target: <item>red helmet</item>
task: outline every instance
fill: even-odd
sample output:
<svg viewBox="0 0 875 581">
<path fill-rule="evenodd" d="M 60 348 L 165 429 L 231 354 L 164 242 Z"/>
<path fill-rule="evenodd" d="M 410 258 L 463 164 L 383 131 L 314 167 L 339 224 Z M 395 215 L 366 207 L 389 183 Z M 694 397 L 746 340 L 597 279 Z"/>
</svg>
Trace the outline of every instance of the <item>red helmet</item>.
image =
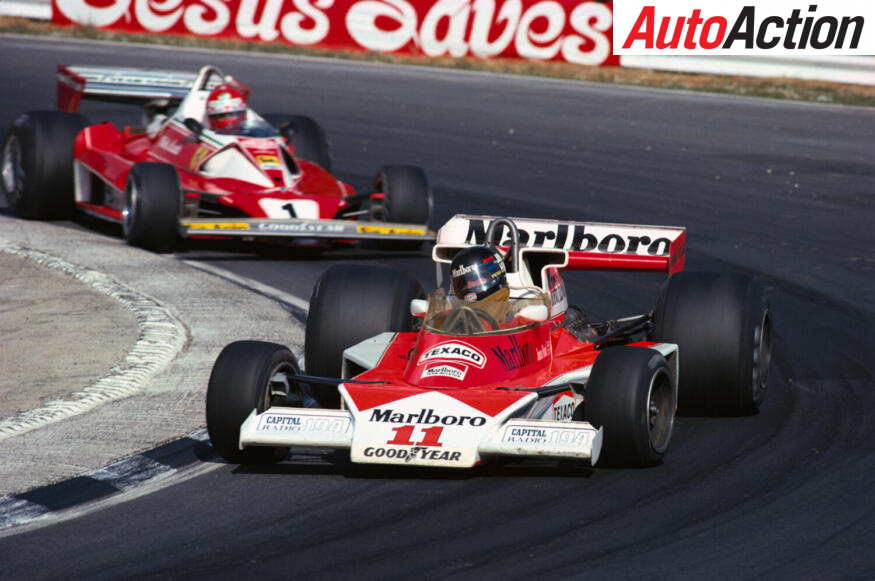
<svg viewBox="0 0 875 581">
<path fill-rule="evenodd" d="M 231 85 L 223 83 L 216 86 L 210 93 L 207 99 L 207 114 L 210 126 L 214 130 L 221 133 L 230 133 L 236 130 L 246 119 L 247 106 L 244 95 Z"/>
</svg>

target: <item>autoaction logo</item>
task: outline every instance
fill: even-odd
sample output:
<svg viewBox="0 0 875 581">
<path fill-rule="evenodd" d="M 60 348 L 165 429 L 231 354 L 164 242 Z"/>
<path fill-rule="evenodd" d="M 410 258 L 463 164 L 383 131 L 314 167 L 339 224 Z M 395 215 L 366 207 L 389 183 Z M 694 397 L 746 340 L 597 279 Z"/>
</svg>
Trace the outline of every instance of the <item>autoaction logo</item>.
<svg viewBox="0 0 875 581">
<path fill-rule="evenodd" d="M 619 0 L 614 4 L 615 18 L 613 33 L 614 53 L 621 55 L 753 55 L 757 54 L 806 55 L 872 55 L 875 51 L 875 2 L 840 0 L 816 3 L 787 0 L 767 1 L 731 0 L 719 3 L 696 0 Z"/>
</svg>

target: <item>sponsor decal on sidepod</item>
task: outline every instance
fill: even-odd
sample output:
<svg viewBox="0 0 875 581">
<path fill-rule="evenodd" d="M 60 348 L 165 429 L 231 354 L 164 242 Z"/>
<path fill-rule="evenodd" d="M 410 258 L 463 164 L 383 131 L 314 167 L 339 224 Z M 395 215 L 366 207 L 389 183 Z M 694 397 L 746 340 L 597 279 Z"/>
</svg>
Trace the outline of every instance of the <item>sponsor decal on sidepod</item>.
<svg viewBox="0 0 875 581">
<path fill-rule="evenodd" d="M 467 371 L 467 367 L 460 369 L 450 365 L 439 365 L 435 366 L 424 368 L 420 378 L 436 377 L 436 376 L 449 378 L 461 381 L 465 378 Z"/>
<path fill-rule="evenodd" d="M 423 353 L 418 360 L 417 365 L 421 365 L 433 361 L 450 361 L 468 364 L 482 369 L 486 362 L 486 357 L 481 351 L 470 345 L 461 341 L 448 341 L 434 346 Z"/>
</svg>

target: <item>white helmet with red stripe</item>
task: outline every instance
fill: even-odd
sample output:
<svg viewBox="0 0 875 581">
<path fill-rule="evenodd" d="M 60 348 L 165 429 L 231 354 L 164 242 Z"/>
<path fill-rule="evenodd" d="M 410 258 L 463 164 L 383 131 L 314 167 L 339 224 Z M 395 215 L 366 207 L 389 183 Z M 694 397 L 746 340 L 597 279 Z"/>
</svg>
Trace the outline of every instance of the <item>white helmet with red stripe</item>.
<svg viewBox="0 0 875 581">
<path fill-rule="evenodd" d="M 207 99 L 207 116 L 211 129 L 220 133 L 234 133 L 246 119 L 247 107 L 244 95 L 231 85 L 226 83 L 222 83 L 215 87 L 210 93 Z"/>
</svg>

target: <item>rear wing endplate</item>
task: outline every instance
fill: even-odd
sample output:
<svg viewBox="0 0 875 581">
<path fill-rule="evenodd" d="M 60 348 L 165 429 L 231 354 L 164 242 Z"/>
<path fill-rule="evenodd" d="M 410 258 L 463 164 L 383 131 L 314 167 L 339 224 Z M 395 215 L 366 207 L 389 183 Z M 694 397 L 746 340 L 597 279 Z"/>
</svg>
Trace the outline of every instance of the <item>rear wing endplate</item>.
<svg viewBox="0 0 875 581">
<path fill-rule="evenodd" d="M 518 228 L 521 248 L 531 250 L 566 251 L 568 256 L 567 270 L 623 270 L 665 272 L 671 274 L 683 270 L 685 255 L 685 228 L 673 227 L 510 218 Z M 450 262 L 459 249 L 485 243 L 487 227 L 496 217 L 488 216 L 456 215 L 439 229 L 433 256 L 437 262 Z M 499 246 L 506 248 L 510 242 L 505 226 L 499 226 Z"/>
</svg>

